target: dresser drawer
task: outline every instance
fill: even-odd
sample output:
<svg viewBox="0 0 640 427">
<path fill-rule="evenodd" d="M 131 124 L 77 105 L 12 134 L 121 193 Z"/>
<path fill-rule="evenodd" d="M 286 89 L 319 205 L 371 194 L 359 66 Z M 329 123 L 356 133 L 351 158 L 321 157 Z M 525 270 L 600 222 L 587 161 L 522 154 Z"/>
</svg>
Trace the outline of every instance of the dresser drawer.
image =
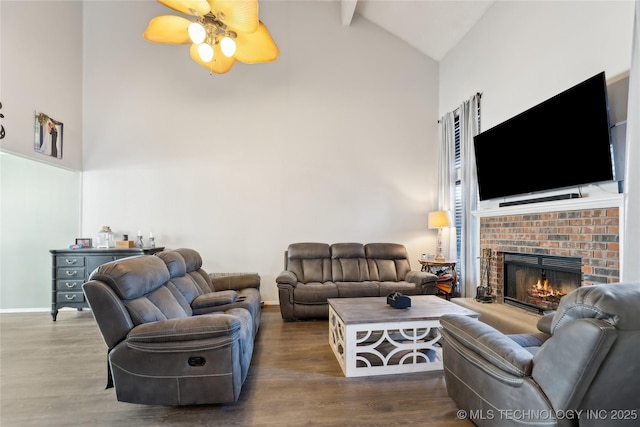
<svg viewBox="0 0 640 427">
<path fill-rule="evenodd" d="M 56 277 L 59 279 L 73 279 L 84 280 L 85 276 L 85 271 L 84 267 L 77 267 L 79 268 L 73 267 L 75 268 L 58 268 L 57 270 Z"/>
<path fill-rule="evenodd" d="M 57 292 L 57 303 L 80 303 L 85 301 L 83 292 Z"/>
<path fill-rule="evenodd" d="M 82 292 L 82 285 L 84 282 L 84 280 L 57 280 L 57 290 L 64 292 L 64 291 L 71 292 Z"/>
<path fill-rule="evenodd" d="M 85 256 L 57 256 L 56 259 L 56 267 L 83 267 L 85 264 Z"/>
</svg>

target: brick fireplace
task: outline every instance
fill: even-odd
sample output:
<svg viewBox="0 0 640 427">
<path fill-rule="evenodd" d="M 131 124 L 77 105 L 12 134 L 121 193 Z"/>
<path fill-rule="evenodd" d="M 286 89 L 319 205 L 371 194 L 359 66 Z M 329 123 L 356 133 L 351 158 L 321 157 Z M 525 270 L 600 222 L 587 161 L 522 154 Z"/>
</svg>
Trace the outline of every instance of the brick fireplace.
<svg viewBox="0 0 640 427">
<path fill-rule="evenodd" d="M 538 254 L 562 257 L 577 257 L 581 259 L 582 286 L 598 283 L 619 282 L 620 258 L 619 241 L 620 207 L 606 207 L 526 213 L 505 210 L 505 214 L 501 215 L 499 209 L 490 215 L 480 215 L 480 249 L 489 248 L 493 250 L 494 255 L 490 263 L 490 277 L 489 282 L 496 295 L 496 302 L 504 302 L 504 253 Z"/>
</svg>

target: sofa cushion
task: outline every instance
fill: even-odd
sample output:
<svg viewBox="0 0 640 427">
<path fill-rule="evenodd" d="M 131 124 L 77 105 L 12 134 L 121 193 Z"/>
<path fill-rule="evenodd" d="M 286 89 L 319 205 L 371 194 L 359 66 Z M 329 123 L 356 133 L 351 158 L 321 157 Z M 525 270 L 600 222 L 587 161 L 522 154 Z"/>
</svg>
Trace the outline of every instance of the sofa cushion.
<svg viewBox="0 0 640 427">
<path fill-rule="evenodd" d="M 338 290 L 338 297 L 343 298 L 368 297 L 375 297 L 379 296 L 378 286 L 378 282 L 372 282 L 368 281 L 364 282 L 342 282 L 336 281 L 335 283 Z"/>
<path fill-rule="evenodd" d="M 173 250 L 185 259 L 186 272 L 203 292 L 206 293 L 214 291 L 209 275 L 202 268 L 203 262 L 199 253 L 192 249 L 185 248 L 181 248 Z"/>
<path fill-rule="evenodd" d="M 422 293 L 422 288 L 414 283 L 403 281 L 384 281 L 378 283 L 379 296 L 386 296 L 393 292 L 400 292 L 406 295 L 418 295 Z"/>
<path fill-rule="evenodd" d="M 294 294 L 294 303 L 311 304 L 327 304 L 327 298 L 335 298 L 339 297 L 338 289 L 335 283 L 331 282 L 313 282 L 309 283 L 299 283 Z"/>
<path fill-rule="evenodd" d="M 406 249 L 403 245 L 391 243 L 370 243 L 365 246 L 365 254 L 367 258 L 369 271 L 369 276 L 370 280 L 387 281 L 398 281 L 405 280 L 406 274 L 411 270 Z"/>
<path fill-rule="evenodd" d="M 365 252 L 364 245 L 360 243 L 335 243 L 330 246 L 331 259 L 346 258 L 365 258 Z"/>
<path fill-rule="evenodd" d="M 316 243 L 298 243 L 289 245 L 288 252 L 288 270 L 293 272 L 300 283 L 319 282 L 331 281 L 330 249 L 328 244 Z"/>
<path fill-rule="evenodd" d="M 127 258 L 125 262 L 111 262 L 98 267 L 91 275 L 90 280 L 96 280 L 101 281 L 108 285 L 116 294 L 121 299 L 126 300 L 130 300 L 141 297 L 166 284 L 170 278 L 169 272 L 164 262 L 157 257 L 149 256 L 140 256 L 133 258 Z"/>
<path fill-rule="evenodd" d="M 190 310 L 186 311 L 167 286 L 162 286 L 146 295 L 135 299 L 123 301 L 123 303 L 129 312 L 131 319 L 135 325 L 163 320 L 188 317 L 192 314 Z"/>
<path fill-rule="evenodd" d="M 369 280 L 369 273 L 365 255 L 364 245 L 359 243 L 336 243 L 331 246 L 331 268 L 333 281 L 350 282 L 359 282 Z"/>
<path fill-rule="evenodd" d="M 201 268 L 202 260 L 199 254 L 195 250 L 182 248 L 171 251 L 158 252 L 155 256 L 162 259 L 170 273 L 171 281 L 184 297 L 188 304 L 192 304 L 195 299 L 199 296 L 212 292 L 212 288 L 208 275 Z"/>
</svg>

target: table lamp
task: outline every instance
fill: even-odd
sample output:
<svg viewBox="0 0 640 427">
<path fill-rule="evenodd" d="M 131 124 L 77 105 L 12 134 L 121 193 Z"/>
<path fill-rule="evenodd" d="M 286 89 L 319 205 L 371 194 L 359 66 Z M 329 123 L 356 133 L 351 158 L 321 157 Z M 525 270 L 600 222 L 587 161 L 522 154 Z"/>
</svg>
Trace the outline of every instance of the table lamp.
<svg viewBox="0 0 640 427">
<path fill-rule="evenodd" d="M 442 252 L 442 228 L 451 227 L 453 222 L 451 216 L 451 212 L 442 210 L 443 211 L 433 211 L 428 214 L 428 228 L 433 229 L 438 229 L 437 246 L 437 254 L 435 257 L 435 261 L 441 262 L 446 260 Z"/>
</svg>

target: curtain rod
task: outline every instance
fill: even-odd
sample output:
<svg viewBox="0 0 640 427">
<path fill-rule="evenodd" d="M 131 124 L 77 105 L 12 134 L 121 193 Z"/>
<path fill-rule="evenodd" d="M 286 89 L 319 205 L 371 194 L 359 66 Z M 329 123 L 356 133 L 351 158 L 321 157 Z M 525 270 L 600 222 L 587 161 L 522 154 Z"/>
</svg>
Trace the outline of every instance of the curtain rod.
<svg viewBox="0 0 640 427">
<path fill-rule="evenodd" d="M 482 92 L 478 92 L 474 95 L 477 96 L 479 98 L 483 97 L 482 96 Z M 459 111 L 460 107 L 458 107 L 451 112 L 454 113 L 454 114 Z M 440 123 L 440 120 L 437 120 L 438 123 Z"/>
</svg>

